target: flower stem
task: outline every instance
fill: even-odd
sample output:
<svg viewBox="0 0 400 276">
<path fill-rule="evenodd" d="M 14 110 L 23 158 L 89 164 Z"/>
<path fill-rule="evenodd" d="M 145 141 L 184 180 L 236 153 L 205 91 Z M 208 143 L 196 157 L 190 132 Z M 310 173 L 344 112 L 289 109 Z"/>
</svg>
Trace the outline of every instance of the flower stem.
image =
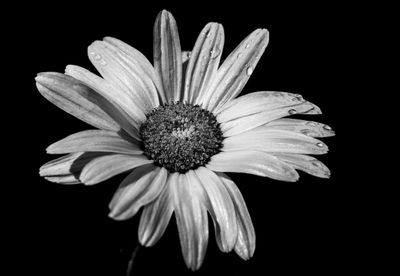
<svg viewBox="0 0 400 276">
<path fill-rule="evenodd" d="M 137 242 L 137 244 L 135 248 L 132 253 L 128 263 L 127 266 L 126 276 L 130 276 L 134 274 L 132 274 L 133 267 L 135 263 L 135 260 L 138 254 L 139 250 L 141 247 L 140 242 Z"/>
</svg>

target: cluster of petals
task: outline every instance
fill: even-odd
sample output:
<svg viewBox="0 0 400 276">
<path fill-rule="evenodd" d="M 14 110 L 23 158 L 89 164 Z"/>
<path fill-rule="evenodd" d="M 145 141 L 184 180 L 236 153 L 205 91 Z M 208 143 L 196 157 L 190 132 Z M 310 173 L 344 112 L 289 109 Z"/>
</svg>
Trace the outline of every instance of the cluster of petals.
<svg viewBox="0 0 400 276">
<path fill-rule="evenodd" d="M 169 12 L 163 10 L 157 17 L 154 27 L 154 49 L 153 64 L 139 51 L 117 39 L 109 37 L 93 42 L 88 48 L 88 56 L 101 76 L 75 65 L 68 65 L 64 73 L 47 72 L 38 74 L 36 78 L 37 87 L 41 94 L 58 107 L 94 127 L 71 135 L 49 146 L 47 153 L 64 155 L 43 165 L 40 169 L 40 175 L 55 183 L 94 185 L 121 173 L 130 172 L 120 185 L 109 205 L 111 218 L 118 220 L 128 220 L 142 208 L 138 234 L 140 243 L 145 246 L 152 246 L 161 238 L 171 218 L 175 214 L 184 259 L 188 267 L 195 270 L 200 267 L 204 258 L 209 237 L 208 212 L 211 216 L 219 248 L 224 252 L 234 251 L 244 259 L 249 259 L 255 251 L 255 232 L 244 200 L 237 186 L 225 173 L 230 172 L 248 173 L 277 180 L 293 182 L 299 179 L 298 170 L 326 179 L 330 174 L 327 167 L 311 155 L 325 154 L 328 150 L 327 146 L 317 138 L 335 135 L 329 126 L 312 121 L 289 118 L 293 114 L 321 114 L 320 109 L 297 94 L 277 91 L 261 91 L 239 95 L 256 66 L 268 43 L 269 35 L 266 29 L 257 29 L 250 34 L 221 62 L 224 38 L 223 26 L 217 23 L 208 23 L 199 35 L 191 52 L 182 52 L 175 20 Z M 198 105 L 212 113 L 217 118 L 224 137 L 221 151 L 211 157 L 209 163 L 184 173 L 170 172 L 163 167 L 157 166 L 144 154 L 139 129 L 147 114 L 159 106 L 172 101 Z"/>
</svg>

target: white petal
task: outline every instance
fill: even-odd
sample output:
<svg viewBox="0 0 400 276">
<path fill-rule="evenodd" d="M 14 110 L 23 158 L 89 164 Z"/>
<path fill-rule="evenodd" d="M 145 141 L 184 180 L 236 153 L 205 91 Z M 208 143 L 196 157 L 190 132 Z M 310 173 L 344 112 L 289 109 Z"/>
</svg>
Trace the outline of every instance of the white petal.
<svg viewBox="0 0 400 276">
<path fill-rule="evenodd" d="M 172 100 L 176 101 L 180 99 L 181 93 L 182 71 L 181 49 L 177 27 L 174 17 L 168 12 L 164 10 L 159 13 L 156 19 L 154 27 L 154 38 L 153 42 L 154 66 L 161 78 L 163 85 L 164 91 L 166 95 L 167 101 Z"/>
<path fill-rule="evenodd" d="M 109 205 L 111 211 L 109 216 L 116 220 L 125 220 L 130 218 L 135 215 L 140 208 L 156 199 L 163 189 L 167 178 L 167 169 L 157 167 L 152 164 L 148 164 L 135 169 L 134 171 L 125 178 L 114 195 L 112 200 Z"/>
<path fill-rule="evenodd" d="M 291 131 L 299 133 L 312 137 L 327 137 L 334 136 L 335 132 L 327 125 L 312 121 L 308 121 L 304 120 L 284 118 L 282 119 L 275 120 L 263 126 L 264 129 L 271 129 L 284 130 Z"/>
<path fill-rule="evenodd" d="M 309 154 L 325 154 L 328 150 L 327 145 L 316 139 L 299 133 L 283 130 L 269 129 L 262 126 L 235 136 L 227 137 L 223 142 L 223 151 L 252 150 L 264 151 L 269 153 L 274 152 L 296 153 Z"/>
<path fill-rule="evenodd" d="M 99 130 L 86 130 L 71 135 L 57 142 L 52 144 L 46 149 L 47 153 L 56 154 L 68 153 L 75 152 L 106 152 L 130 154 L 139 154 L 143 153 L 139 146 L 134 144 L 134 141 L 130 141 L 113 131 Z"/>
<path fill-rule="evenodd" d="M 217 173 L 223 183 L 227 189 L 230 195 L 235 206 L 236 215 L 238 224 L 238 236 L 237 241 L 235 245 L 235 252 L 242 258 L 246 260 L 250 259 L 253 255 L 255 250 L 256 240 L 255 232 L 246 204 L 240 191 L 233 181 L 224 173 Z"/>
<path fill-rule="evenodd" d="M 210 212 L 214 222 L 217 243 L 221 251 L 228 252 L 232 250 L 235 245 L 237 238 L 237 225 L 234 207 L 232 200 L 226 188 L 217 175 L 205 167 L 200 167 L 194 171 L 206 192 L 208 199 L 207 203 L 209 212 Z"/>
<path fill-rule="evenodd" d="M 191 53 L 191 55 L 187 69 L 184 92 L 184 100 L 188 101 L 188 102 L 197 104 L 201 103 L 202 95 L 207 89 L 212 79 L 216 74 L 222 54 L 224 42 L 224 33 L 222 25 L 215 23 L 208 23 L 203 29 L 198 37 L 195 45 Z"/>
<path fill-rule="evenodd" d="M 204 191 L 202 187 L 198 182 L 193 174 L 180 174 L 176 176 L 176 181 L 171 182 L 171 191 L 173 192 L 174 208 L 183 256 L 187 266 L 191 269 L 194 270 L 198 269 L 202 264 L 208 241 L 208 220 L 205 205 Z"/>
<path fill-rule="evenodd" d="M 118 89 L 105 80 L 100 77 L 81 67 L 72 65 L 68 65 L 65 70 L 65 73 L 81 81 L 103 96 L 105 98 L 115 107 L 116 111 L 113 117 L 125 131 L 138 140 L 140 140 L 140 136 L 138 133 L 139 125 L 145 120 L 145 116 L 141 110 L 135 108 L 135 105 L 126 93 Z"/>
<path fill-rule="evenodd" d="M 154 162 L 152 160 L 148 160 L 145 156 L 141 155 L 132 155 L 114 154 L 112 155 L 108 155 L 97 158 L 88 163 L 83 169 L 81 173 L 80 178 L 81 182 L 87 185 L 91 185 L 96 184 L 112 177 L 116 175 L 140 166 Z"/>
<path fill-rule="evenodd" d="M 47 99 L 58 107 L 81 120 L 97 128 L 116 131 L 120 130 L 120 126 L 108 114 L 113 113 L 115 108 L 103 97 L 81 82 L 69 76 L 59 73 L 46 72 L 48 73 L 41 73 L 35 78 L 37 87 L 40 93 Z"/>
<path fill-rule="evenodd" d="M 43 177 L 47 180 L 54 183 L 63 184 L 67 185 L 80 184 L 81 183 L 79 179 L 75 175 L 71 174 L 66 175 L 54 176 Z"/>
<path fill-rule="evenodd" d="M 155 200 L 144 207 L 142 213 L 138 233 L 140 243 L 145 246 L 149 247 L 154 245 L 161 237 L 165 231 L 168 225 L 173 212 L 172 202 L 170 188 L 169 188 L 171 177 L 169 176 L 166 184 L 163 190 L 160 194 Z"/>
<path fill-rule="evenodd" d="M 301 170 L 314 176 L 325 178 L 330 178 L 330 172 L 328 168 L 321 162 L 315 158 L 307 155 L 296 154 L 284 153 L 273 153 L 273 155 L 277 157 L 281 160 L 290 165 L 296 169 Z"/>
<path fill-rule="evenodd" d="M 159 105 L 157 91 L 153 84 L 145 78 L 146 74 L 137 63 L 137 62 L 128 58 L 126 54 L 111 44 L 103 41 L 94 41 L 88 48 L 88 55 L 90 60 L 103 77 L 103 78 L 111 83 L 120 90 L 127 94 L 130 99 L 133 103 L 135 108 L 139 108 L 146 113 Z"/>
<path fill-rule="evenodd" d="M 241 42 L 237 47 L 226 59 L 218 70 L 216 75 L 212 82 L 208 91 L 203 99 L 203 106 L 212 112 L 219 106 L 224 104 L 237 96 L 245 85 L 256 66 L 268 43 L 269 39 L 269 32 L 265 29 L 257 29 Z"/>
<path fill-rule="evenodd" d="M 218 172 L 230 172 L 247 173 L 272 178 L 278 180 L 293 182 L 298 180 L 298 174 L 293 168 L 277 158 L 266 152 L 249 150 L 245 150 L 241 151 L 221 152 L 213 156 L 210 161 L 206 166 L 210 170 Z"/>
<path fill-rule="evenodd" d="M 91 152 L 89 153 L 79 152 L 66 155 L 53 160 L 47 163 L 40 167 L 39 174 L 49 181 L 62 184 L 77 184 L 81 183 L 79 180 L 79 176 L 83 168 L 87 163 L 96 158 L 104 155 L 105 154 Z"/>
<path fill-rule="evenodd" d="M 221 124 L 221 129 L 223 132 L 225 137 L 236 135 L 249 130 L 268 123 L 276 119 L 291 115 L 298 114 L 321 114 L 320 109 L 312 103 L 306 101 L 297 105 L 285 106 L 275 109 L 267 110 L 246 116 L 241 117 L 222 123 Z"/>
<path fill-rule="evenodd" d="M 221 123 L 258 113 L 269 110 L 274 110 L 286 107 L 291 106 L 297 105 L 306 101 L 299 95 L 285 92 L 267 91 L 258 91 L 241 96 L 230 101 L 223 105 L 214 112 L 214 114 L 218 115 L 218 119 Z"/>
<path fill-rule="evenodd" d="M 165 102 L 165 97 L 160 77 L 159 76 L 152 65 L 146 57 L 140 52 L 134 48 L 118 39 L 111 37 L 105 37 L 103 40 L 106 42 L 111 44 L 118 48 L 124 57 L 128 59 L 131 63 L 140 68 L 144 73 L 142 76 L 143 80 L 148 88 L 152 90 L 154 89 L 151 87 L 155 87 L 158 94 L 159 102 Z M 152 91 L 152 97 L 154 97 L 154 93 Z"/>
</svg>

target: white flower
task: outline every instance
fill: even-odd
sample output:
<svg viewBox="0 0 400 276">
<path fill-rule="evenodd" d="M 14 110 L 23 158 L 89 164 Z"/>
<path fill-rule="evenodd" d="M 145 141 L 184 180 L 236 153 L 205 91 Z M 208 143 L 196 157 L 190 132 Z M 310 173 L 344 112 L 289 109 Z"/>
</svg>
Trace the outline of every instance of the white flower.
<svg viewBox="0 0 400 276">
<path fill-rule="evenodd" d="M 199 36 L 192 51 L 182 53 L 176 23 L 170 12 L 162 11 L 157 17 L 154 28 L 154 66 L 137 50 L 117 39 L 108 37 L 89 46 L 87 54 L 102 78 L 78 66 L 68 65 L 64 73 L 40 73 L 36 79 L 38 88 L 42 95 L 62 109 L 96 128 L 71 135 L 49 146 L 46 151 L 51 154 L 68 154 L 41 166 L 40 175 L 55 183 L 93 185 L 124 172 L 131 172 L 120 185 L 110 204 L 110 217 L 117 220 L 129 219 L 143 207 L 139 228 L 139 242 L 145 246 L 153 246 L 163 234 L 173 213 L 175 214 L 184 258 L 188 267 L 194 270 L 201 266 L 208 241 L 208 212 L 212 215 L 218 246 L 224 253 L 233 250 L 244 259 L 249 259 L 255 251 L 255 233 L 246 205 L 238 188 L 224 172 L 243 172 L 285 181 L 296 181 L 299 177 L 297 169 L 319 177 L 329 177 L 329 170 L 321 162 L 306 154 L 322 154 L 327 152 L 327 146 L 315 138 L 335 135 L 330 127 L 316 122 L 283 118 L 295 114 L 320 114 L 320 109 L 299 95 L 283 92 L 261 91 L 238 97 L 268 44 L 268 30 L 257 29 L 241 42 L 219 67 L 224 41 L 223 27 L 216 23 L 208 23 Z"/>
</svg>

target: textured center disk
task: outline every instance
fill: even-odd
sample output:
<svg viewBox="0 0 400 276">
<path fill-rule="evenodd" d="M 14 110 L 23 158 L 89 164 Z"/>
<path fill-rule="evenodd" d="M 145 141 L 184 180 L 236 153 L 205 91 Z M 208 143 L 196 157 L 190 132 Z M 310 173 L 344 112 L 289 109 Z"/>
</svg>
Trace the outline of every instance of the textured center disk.
<svg viewBox="0 0 400 276">
<path fill-rule="evenodd" d="M 218 123 L 214 115 L 210 112 L 203 109 L 197 105 L 193 105 L 178 102 L 162 105 L 146 115 L 147 120 L 141 125 L 140 129 L 144 150 L 144 154 L 150 159 L 154 160 L 154 164 L 165 168 L 172 172 L 178 172 L 182 173 L 206 164 L 214 154 L 219 152 L 223 142 L 222 132 Z"/>
</svg>

